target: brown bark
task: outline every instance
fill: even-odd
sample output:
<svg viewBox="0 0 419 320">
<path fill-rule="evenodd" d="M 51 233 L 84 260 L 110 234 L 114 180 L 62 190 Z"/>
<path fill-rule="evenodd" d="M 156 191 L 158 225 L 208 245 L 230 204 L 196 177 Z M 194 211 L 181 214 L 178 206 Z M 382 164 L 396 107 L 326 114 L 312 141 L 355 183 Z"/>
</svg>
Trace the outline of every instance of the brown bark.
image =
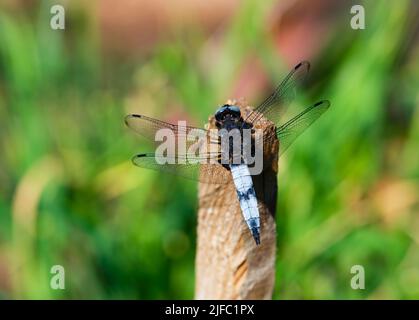
<svg viewBox="0 0 419 320">
<path fill-rule="evenodd" d="M 275 280 L 276 230 L 274 215 L 276 205 L 277 181 L 278 140 L 268 145 L 264 145 L 264 170 L 261 175 L 252 177 L 258 200 L 261 219 L 261 244 L 257 247 L 243 219 L 232 180 L 226 185 L 207 184 L 201 183 L 199 187 L 199 202 L 197 240 L 196 271 L 195 299 L 271 299 Z M 259 122 L 257 127 L 270 131 L 275 129 L 272 123 L 264 119 Z M 235 101 L 235 105 L 240 105 L 244 117 L 251 109 L 242 101 Z M 210 117 L 209 127 L 214 128 L 214 120 Z"/>
</svg>

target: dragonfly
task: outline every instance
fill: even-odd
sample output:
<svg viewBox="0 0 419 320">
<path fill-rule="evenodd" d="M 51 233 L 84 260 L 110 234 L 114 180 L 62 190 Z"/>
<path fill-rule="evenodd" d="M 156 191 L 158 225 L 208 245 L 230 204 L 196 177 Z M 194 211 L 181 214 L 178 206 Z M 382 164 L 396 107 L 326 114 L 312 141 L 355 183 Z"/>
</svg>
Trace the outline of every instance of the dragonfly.
<svg viewBox="0 0 419 320">
<path fill-rule="evenodd" d="M 287 121 L 284 117 L 288 105 L 292 102 L 295 97 L 297 87 L 305 78 L 310 68 L 309 62 L 303 61 L 296 65 L 280 83 L 269 96 L 253 109 L 246 113 L 237 105 L 228 103 L 221 106 L 217 109 L 213 117 L 217 131 L 185 125 L 173 124 L 138 114 L 130 114 L 125 117 L 126 125 L 140 135 L 156 143 L 156 135 L 159 130 L 170 130 L 176 139 L 182 139 L 187 147 L 180 150 L 163 153 L 141 153 L 134 156 L 131 161 L 138 167 L 166 172 L 204 183 L 226 184 L 233 180 L 243 218 L 256 244 L 260 244 L 261 225 L 258 204 L 249 163 L 242 154 L 237 155 L 237 150 L 243 153 L 243 147 L 233 151 L 230 139 L 222 148 L 221 140 L 234 129 L 243 135 L 244 130 L 253 130 L 264 119 L 270 121 L 276 128 L 262 133 L 263 145 L 279 141 L 280 157 L 295 140 L 299 136 L 330 107 L 330 101 L 322 100 L 313 104 Z M 189 154 L 184 151 L 192 147 L 197 140 L 187 138 L 192 133 L 199 136 L 207 148 L 199 154 Z M 254 139 L 253 145 L 257 144 Z"/>
</svg>

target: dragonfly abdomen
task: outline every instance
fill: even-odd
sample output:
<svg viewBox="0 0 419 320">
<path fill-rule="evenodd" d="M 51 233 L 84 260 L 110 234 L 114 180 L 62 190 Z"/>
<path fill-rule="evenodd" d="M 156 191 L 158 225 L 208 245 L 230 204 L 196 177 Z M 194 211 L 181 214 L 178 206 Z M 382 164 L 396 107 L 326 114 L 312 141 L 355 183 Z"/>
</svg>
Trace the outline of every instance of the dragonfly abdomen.
<svg viewBox="0 0 419 320">
<path fill-rule="evenodd" d="M 257 202 L 256 194 L 253 186 L 253 182 L 248 168 L 246 164 L 234 165 L 233 163 L 230 167 L 237 193 L 238 198 L 240 203 L 242 214 L 251 232 L 256 244 L 260 244 L 260 217 Z"/>
</svg>

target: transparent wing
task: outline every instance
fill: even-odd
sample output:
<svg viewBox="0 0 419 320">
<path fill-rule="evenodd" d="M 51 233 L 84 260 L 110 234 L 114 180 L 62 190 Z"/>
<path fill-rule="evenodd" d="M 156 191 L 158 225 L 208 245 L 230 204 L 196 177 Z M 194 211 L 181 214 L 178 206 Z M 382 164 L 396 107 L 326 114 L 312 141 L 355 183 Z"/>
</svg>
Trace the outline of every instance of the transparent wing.
<svg viewBox="0 0 419 320">
<path fill-rule="evenodd" d="M 125 117 L 125 122 L 127 126 L 140 135 L 153 142 L 157 143 L 161 143 L 161 141 L 156 141 L 156 135 L 159 130 L 170 130 L 177 142 L 178 141 L 183 140 L 186 144 L 187 149 L 197 141 L 195 140 L 188 140 L 188 138 L 193 137 L 203 139 L 201 138 L 206 138 L 207 143 L 214 144 L 219 144 L 219 137 L 211 131 L 200 128 L 184 125 L 178 125 L 172 124 L 145 116 L 136 114 L 130 114 Z"/>
<path fill-rule="evenodd" d="M 148 153 L 144 154 L 138 154 L 132 158 L 132 162 L 139 167 L 165 172 L 183 177 L 188 179 L 206 183 L 221 184 L 227 184 L 231 179 L 230 171 L 225 168 L 217 162 L 218 155 L 214 154 L 201 155 L 196 157 L 188 155 L 174 155 L 160 156 L 153 153 Z"/>
<path fill-rule="evenodd" d="M 295 98 L 297 88 L 299 83 L 301 83 L 308 73 L 310 66 L 309 62 L 303 61 L 298 64 L 292 70 L 276 88 L 272 94 L 268 97 L 245 118 L 245 123 L 255 124 L 262 116 L 276 124 L 284 114 L 286 110 L 286 106 Z"/>
<path fill-rule="evenodd" d="M 268 143 L 276 137 L 279 141 L 280 156 L 284 153 L 293 142 L 314 122 L 330 107 L 330 102 L 327 100 L 322 100 L 307 108 L 299 114 L 277 128 L 274 134 L 263 138 L 265 139 L 264 143 Z"/>
</svg>

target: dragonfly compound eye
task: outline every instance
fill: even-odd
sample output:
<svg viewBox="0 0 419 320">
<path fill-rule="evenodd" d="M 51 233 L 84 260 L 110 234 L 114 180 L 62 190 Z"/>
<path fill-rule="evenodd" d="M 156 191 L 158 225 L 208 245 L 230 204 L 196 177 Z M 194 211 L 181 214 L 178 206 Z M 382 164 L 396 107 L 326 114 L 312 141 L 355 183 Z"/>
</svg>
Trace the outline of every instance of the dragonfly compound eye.
<svg viewBox="0 0 419 320">
<path fill-rule="evenodd" d="M 215 115 L 215 119 L 218 121 L 220 121 L 224 119 L 225 114 L 228 107 L 228 105 L 225 105 L 221 107 L 216 111 Z"/>
<path fill-rule="evenodd" d="M 240 108 L 236 106 L 230 105 L 224 105 L 218 109 L 215 114 L 215 118 L 217 121 L 221 121 L 224 120 L 225 116 L 228 115 L 232 116 L 234 118 L 240 118 L 241 115 Z"/>
<path fill-rule="evenodd" d="M 229 108 L 228 108 L 231 114 L 233 114 L 235 116 L 240 117 L 241 114 L 240 109 L 238 106 L 229 106 Z"/>
</svg>

